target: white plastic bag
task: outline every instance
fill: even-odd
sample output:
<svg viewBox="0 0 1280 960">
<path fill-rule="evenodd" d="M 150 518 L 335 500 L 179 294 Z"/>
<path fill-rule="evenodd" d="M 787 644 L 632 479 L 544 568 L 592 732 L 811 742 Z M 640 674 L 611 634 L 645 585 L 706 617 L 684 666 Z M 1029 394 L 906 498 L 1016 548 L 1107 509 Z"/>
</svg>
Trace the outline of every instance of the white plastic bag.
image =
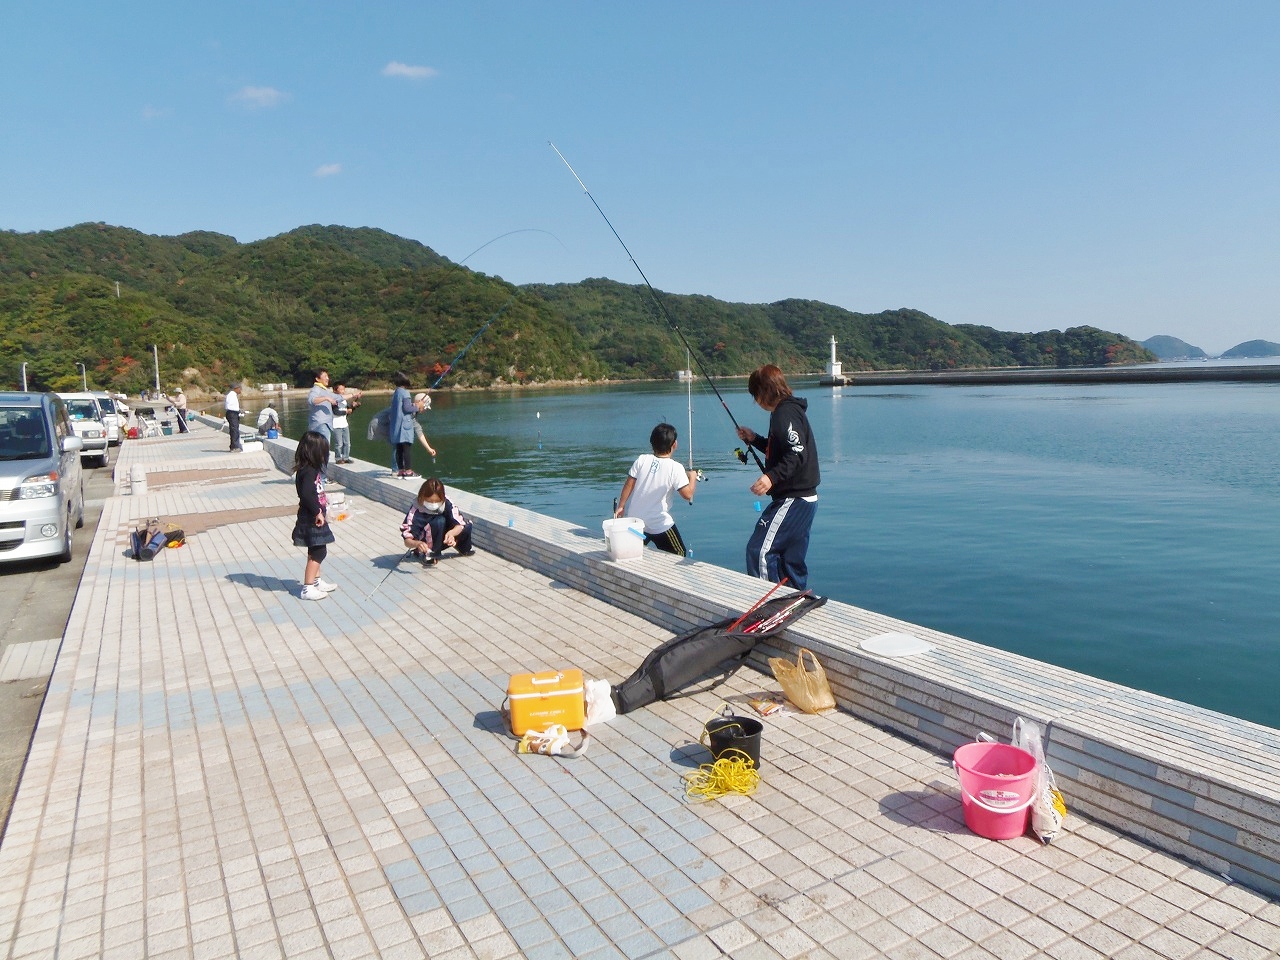
<svg viewBox="0 0 1280 960">
<path fill-rule="evenodd" d="M 1031 829 L 1044 844 L 1050 844 L 1060 831 L 1067 812 L 1064 800 L 1045 758 L 1040 730 L 1036 724 L 1019 717 L 1014 721 L 1012 744 L 1031 753 L 1037 762 L 1036 798 L 1031 806 Z"/>
</svg>

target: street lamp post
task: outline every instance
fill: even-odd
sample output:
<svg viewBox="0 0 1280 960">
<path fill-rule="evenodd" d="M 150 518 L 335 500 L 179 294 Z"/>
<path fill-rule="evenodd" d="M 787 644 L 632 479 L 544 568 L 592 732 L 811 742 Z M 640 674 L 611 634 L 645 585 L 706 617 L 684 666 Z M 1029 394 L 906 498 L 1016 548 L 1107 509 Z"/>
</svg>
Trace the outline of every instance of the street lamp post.
<svg viewBox="0 0 1280 960">
<path fill-rule="evenodd" d="M 80 369 L 82 373 L 82 382 L 84 391 L 88 393 L 86 365 L 78 362 L 76 364 Z"/>
<path fill-rule="evenodd" d="M 158 362 L 158 351 L 157 346 L 153 344 L 152 348 L 153 350 L 154 369 L 155 381 L 155 392 L 157 396 L 160 394 L 160 382 Z"/>
</svg>

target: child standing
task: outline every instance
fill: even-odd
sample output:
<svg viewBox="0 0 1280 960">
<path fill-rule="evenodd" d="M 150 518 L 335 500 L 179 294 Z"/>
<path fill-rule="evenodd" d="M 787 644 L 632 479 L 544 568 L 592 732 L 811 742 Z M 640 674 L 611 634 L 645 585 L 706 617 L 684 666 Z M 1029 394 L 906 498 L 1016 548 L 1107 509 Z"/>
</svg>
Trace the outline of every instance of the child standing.
<svg viewBox="0 0 1280 960">
<path fill-rule="evenodd" d="M 299 440 L 294 459 L 295 482 L 299 500 L 298 515 L 292 535 L 293 545 L 307 547 L 307 559 L 300 596 L 304 600 L 321 600 L 338 588 L 336 584 L 323 580 L 320 575 L 321 566 L 327 555 L 327 544 L 336 541 L 327 521 L 327 498 L 324 491 L 325 469 L 329 454 L 329 443 L 322 433 L 309 430 Z"/>
<path fill-rule="evenodd" d="M 678 492 L 687 502 L 693 502 L 697 481 L 696 471 L 684 468 L 671 457 L 677 446 L 677 431 L 671 424 L 661 423 L 652 430 L 650 439 L 652 454 L 643 454 L 635 460 L 624 483 L 614 515 L 616 519 L 630 515 L 644 520 L 645 542 L 653 542 L 658 549 L 683 557 L 688 553 L 670 512 L 672 492 Z M 631 510 L 626 509 L 630 500 Z"/>
<path fill-rule="evenodd" d="M 471 546 L 472 536 L 472 525 L 446 496 L 443 482 L 432 476 L 421 485 L 415 504 L 408 511 L 401 526 L 401 532 L 406 547 L 413 550 L 425 565 L 436 565 L 446 547 L 455 547 L 459 556 L 471 556 L 474 552 Z"/>
</svg>

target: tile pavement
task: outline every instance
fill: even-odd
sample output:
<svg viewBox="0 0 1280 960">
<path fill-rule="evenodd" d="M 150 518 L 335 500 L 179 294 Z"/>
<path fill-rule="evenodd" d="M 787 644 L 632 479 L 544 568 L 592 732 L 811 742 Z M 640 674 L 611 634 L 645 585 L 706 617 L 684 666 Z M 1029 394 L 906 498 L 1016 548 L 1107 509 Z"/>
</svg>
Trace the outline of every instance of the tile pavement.
<svg viewBox="0 0 1280 960">
<path fill-rule="evenodd" d="M 289 545 L 293 485 L 259 452 L 230 455 L 214 431 L 198 426 L 191 435 L 125 443 L 117 477 L 144 463 L 151 492 L 134 499 L 122 481 L 104 510 L 0 854 L 0 947 L 5 957 L 133 957 L 754 958 L 1274 957 L 1280 946 L 1280 904 L 1075 816 L 1056 844 L 984 841 L 964 829 L 949 760 L 845 714 L 767 721 L 761 786 L 755 795 L 693 805 L 684 802 L 680 777 L 703 757 L 696 735 L 719 702 L 772 686 L 771 678 L 743 671 L 718 692 L 657 705 L 600 727 L 586 757 L 571 761 L 516 755 L 497 712 L 511 672 L 568 665 L 617 681 L 668 633 L 559 583 L 483 552 L 429 569 L 401 563 L 395 510 L 350 496 L 324 573 L 342 586 L 328 601 L 306 604 L 295 597 L 303 552 Z M 217 514 L 185 546 L 144 565 L 124 558 L 125 533 L 137 517 Z"/>
</svg>

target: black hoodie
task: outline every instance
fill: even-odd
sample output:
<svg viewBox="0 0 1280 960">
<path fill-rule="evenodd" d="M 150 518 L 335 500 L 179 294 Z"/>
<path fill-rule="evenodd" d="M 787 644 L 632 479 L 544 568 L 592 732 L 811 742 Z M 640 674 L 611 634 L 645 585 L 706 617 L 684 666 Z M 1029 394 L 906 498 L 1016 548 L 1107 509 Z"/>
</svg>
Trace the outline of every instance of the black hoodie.
<svg viewBox="0 0 1280 960">
<path fill-rule="evenodd" d="M 767 441 L 763 442 L 757 434 L 751 445 L 765 452 L 765 472 L 772 484 L 769 494 L 775 500 L 791 497 L 813 497 L 820 482 L 818 454 L 806 413 L 808 400 L 792 396 L 782 400 L 771 414 Z"/>
</svg>

